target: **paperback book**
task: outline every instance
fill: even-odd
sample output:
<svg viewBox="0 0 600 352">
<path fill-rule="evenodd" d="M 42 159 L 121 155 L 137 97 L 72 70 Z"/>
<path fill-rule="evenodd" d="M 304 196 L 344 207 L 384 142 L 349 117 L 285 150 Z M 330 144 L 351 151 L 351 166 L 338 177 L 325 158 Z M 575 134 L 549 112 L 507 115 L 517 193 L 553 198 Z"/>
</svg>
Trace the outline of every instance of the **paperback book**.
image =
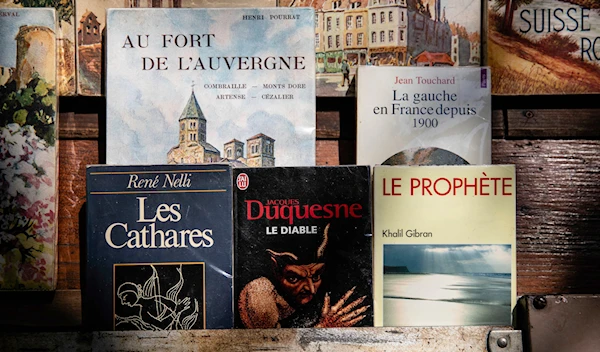
<svg viewBox="0 0 600 352">
<path fill-rule="evenodd" d="M 37 8 L 54 8 L 56 11 L 57 25 L 53 31 L 55 32 L 56 40 L 55 46 L 58 54 L 57 81 L 58 95 L 69 96 L 75 95 L 76 91 L 75 43 L 74 14 L 74 0 L 50 1 L 34 1 L 12 0 L 0 0 L 0 11 L 6 13 L 10 13 L 12 9 Z M 55 60 L 53 57 L 48 60 Z"/>
<path fill-rule="evenodd" d="M 232 239 L 232 218 L 231 169 L 229 165 L 208 165 L 104 166 L 88 166 L 87 171 L 87 223 L 85 280 L 83 284 L 84 320 L 92 330 L 169 330 L 231 328 L 233 324 Z"/>
<path fill-rule="evenodd" d="M 490 69 L 485 67 L 435 68 L 405 67 L 360 67 L 358 81 L 357 112 L 357 164 L 417 165 L 491 164 L 491 114 Z"/>
<path fill-rule="evenodd" d="M 492 94 L 503 95 L 581 94 L 600 93 L 600 2 L 591 0 L 529 0 L 523 1 L 493 0 L 488 2 L 489 12 L 488 62 L 492 70 Z"/>
<path fill-rule="evenodd" d="M 280 0 L 280 6 L 301 7 L 312 7 L 316 10 L 315 39 L 317 82 L 317 96 L 328 96 L 354 95 L 354 79 L 357 68 L 361 65 L 388 66 L 479 66 L 481 61 L 481 2 L 468 0 L 344 0 L 336 1 Z"/>
<path fill-rule="evenodd" d="M 57 84 L 56 18 L 54 9 L 40 8 L 2 8 L 0 12 L 0 132 L 0 290 L 51 290 L 56 287 L 57 273 L 57 209 L 58 195 Z"/>
<path fill-rule="evenodd" d="M 375 166 L 374 171 L 374 294 L 375 326 L 420 326 L 511 325 L 511 314 L 516 302 L 516 214 L 515 193 L 516 185 L 514 165 L 490 165 L 486 166 Z"/>
<path fill-rule="evenodd" d="M 310 9 L 265 8 L 257 9 L 108 9 L 107 62 L 107 164 L 186 163 L 206 163 L 226 161 L 251 167 L 268 166 L 310 166 L 315 164 L 315 134 L 314 53 L 313 44 L 314 12 Z"/>
<path fill-rule="evenodd" d="M 341 166 L 333 167 L 234 168 L 235 288 L 236 328 L 280 328 L 372 326 L 372 247 L 370 201 L 370 168 L 365 166 Z"/>
<path fill-rule="evenodd" d="M 104 76 L 103 62 L 103 44 L 102 40 L 106 24 L 106 10 L 110 8 L 200 8 L 245 7 L 264 7 L 275 6 L 276 0 L 239 0 L 233 1 L 225 0 L 99 0 L 76 0 L 76 17 L 78 21 L 77 36 L 77 46 L 78 60 L 77 64 L 78 80 L 78 94 L 89 96 L 100 96 L 102 92 L 102 80 Z"/>
</svg>

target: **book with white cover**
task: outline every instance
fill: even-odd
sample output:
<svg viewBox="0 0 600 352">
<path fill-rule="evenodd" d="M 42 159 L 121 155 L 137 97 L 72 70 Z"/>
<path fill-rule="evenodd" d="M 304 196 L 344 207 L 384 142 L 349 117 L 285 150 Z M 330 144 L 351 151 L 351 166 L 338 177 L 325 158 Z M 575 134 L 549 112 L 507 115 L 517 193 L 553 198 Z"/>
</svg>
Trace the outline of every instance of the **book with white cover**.
<svg viewBox="0 0 600 352">
<path fill-rule="evenodd" d="M 263 8 L 259 9 L 109 9 L 107 13 L 107 147 L 106 160 L 108 164 L 137 164 L 233 162 L 249 166 L 311 166 L 315 164 L 315 82 L 313 37 L 314 9 Z"/>
<path fill-rule="evenodd" d="M 514 165 L 452 166 L 375 166 L 373 181 L 373 242 L 374 326 L 432 326 L 491 325 L 502 326 L 511 324 L 511 313 L 516 303 L 516 182 Z"/>
<path fill-rule="evenodd" d="M 218 8 L 241 7 L 276 7 L 276 0 L 167 0 L 72 0 L 76 2 L 75 13 L 77 37 L 76 45 L 77 49 L 77 73 L 78 79 L 77 94 L 88 96 L 101 96 L 102 92 L 102 80 L 105 75 L 105 68 L 103 64 L 103 34 L 106 28 L 106 10 L 110 8 Z"/>
<path fill-rule="evenodd" d="M 487 164 L 491 164 L 491 115 L 490 70 L 486 67 L 460 67 L 456 68 L 444 67 L 385 67 L 362 66 L 359 68 L 357 105 L 357 164 L 416 165 Z"/>
</svg>

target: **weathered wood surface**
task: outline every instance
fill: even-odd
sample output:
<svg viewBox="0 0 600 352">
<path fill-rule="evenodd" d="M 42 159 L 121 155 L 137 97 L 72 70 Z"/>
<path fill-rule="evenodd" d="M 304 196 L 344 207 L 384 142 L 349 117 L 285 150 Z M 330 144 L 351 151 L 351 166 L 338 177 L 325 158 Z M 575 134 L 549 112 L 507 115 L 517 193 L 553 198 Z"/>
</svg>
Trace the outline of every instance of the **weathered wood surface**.
<svg viewBox="0 0 600 352">
<path fill-rule="evenodd" d="M 511 109 L 507 111 L 508 138 L 577 138 L 596 139 L 600 138 L 600 110 L 594 109 L 561 110 L 543 109 Z"/>
<path fill-rule="evenodd" d="M 382 351 L 424 352 L 463 351 L 486 352 L 487 336 L 492 327 L 481 327 L 393 328 L 300 329 L 240 330 L 209 330 L 154 332 L 34 333 L 0 334 L 0 350 L 5 351 L 167 351 L 272 351 L 335 352 L 358 351 L 369 352 Z"/>
<path fill-rule="evenodd" d="M 58 220 L 59 224 L 58 253 L 58 276 L 57 289 L 80 289 L 80 226 L 81 210 L 85 201 L 86 193 L 85 173 L 86 165 L 99 163 L 98 140 L 61 140 L 59 144 L 59 203 Z"/>
</svg>

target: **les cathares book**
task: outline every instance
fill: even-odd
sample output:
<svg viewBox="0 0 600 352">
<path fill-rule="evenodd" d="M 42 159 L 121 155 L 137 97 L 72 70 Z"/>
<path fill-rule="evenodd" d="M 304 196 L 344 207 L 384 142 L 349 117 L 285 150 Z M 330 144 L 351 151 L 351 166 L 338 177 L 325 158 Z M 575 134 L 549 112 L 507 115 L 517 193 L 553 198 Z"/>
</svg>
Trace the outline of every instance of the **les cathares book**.
<svg viewBox="0 0 600 352">
<path fill-rule="evenodd" d="M 86 263 L 84 279 L 84 320 L 93 330 L 166 330 L 228 328 L 233 327 L 232 296 L 232 219 L 231 170 L 228 164 L 206 165 L 114 166 L 88 166 L 87 171 L 87 210 Z"/>
</svg>

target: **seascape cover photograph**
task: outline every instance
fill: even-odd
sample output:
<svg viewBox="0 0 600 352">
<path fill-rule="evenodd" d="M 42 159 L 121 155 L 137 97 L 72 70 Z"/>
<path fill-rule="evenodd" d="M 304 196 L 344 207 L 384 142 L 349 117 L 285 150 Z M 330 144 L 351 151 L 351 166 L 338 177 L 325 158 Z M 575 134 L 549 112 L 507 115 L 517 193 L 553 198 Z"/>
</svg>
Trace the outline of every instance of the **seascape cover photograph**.
<svg viewBox="0 0 600 352">
<path fill-rule="evenodd" d="M 432 326 L 455 325 L 511 325 L 511 245 L 406 245 L 388 244 L 384 246 L 383 291 L 383 326 Z"/>
</svg>

